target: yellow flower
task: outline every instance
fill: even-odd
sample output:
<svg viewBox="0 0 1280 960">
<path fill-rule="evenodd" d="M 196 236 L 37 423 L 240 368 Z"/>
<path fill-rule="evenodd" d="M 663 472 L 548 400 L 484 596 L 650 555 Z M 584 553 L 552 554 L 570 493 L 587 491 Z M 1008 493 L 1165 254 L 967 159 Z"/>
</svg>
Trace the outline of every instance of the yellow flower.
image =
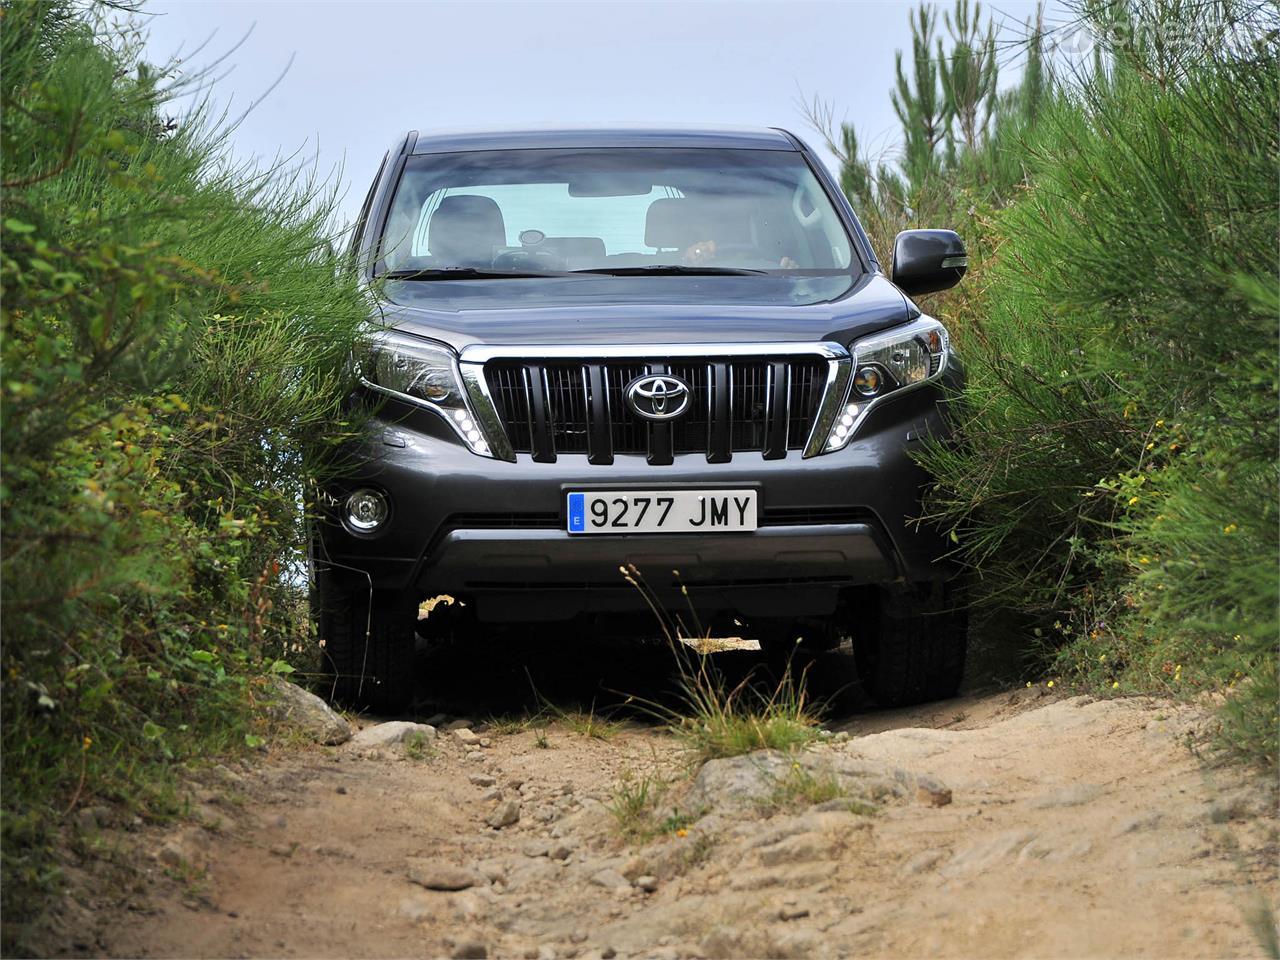
<svg viewBox="0 0 1280 960">
<path fill-rule="evenodd" d="M 1138 503 L 1140 498 L 1137 496 L 1132 496 L 1128 501 L 1128 505 L 1132 506 Z"/>
<path fill-rule="evenodd" d="M 1150 559 L 1144 556 L 1139 558 L 1138 563 L 1145 565 L 1150 563 Z"/>
<path fill-rule="evenodd" d="M 1105 662 L 1106 660 L 1106 654 L 1104 653 L 1099 655 L 1099 659 L 1098 657 L 1099 662 Z"/>
<path fill-rule="evenodd" d="M 1120 686 L 1119 685 L 1118 681 L 1113 681 L 1112 686 L 1111 684 L 1112 689 L 1116 689 Z"/>
<path fill-rule="evenodd" d="M 685 838 L 688 834 L 688 830 L 684 828 L 680 828 L 676 830 L 675 835 L 680 838 Z"/>
<path fill-rule="evenodd" d="M 1049 680 L 1047 684 L 1048 689 L 1049 688 L 1053 688 L 1055 684 L 1053 680 Z"/>
<path fill-rule="evenodd" d="M 1230 523 L 1223 528 L 1224 535 L 1230 535 L 1234 533 L 1239 527 L 1234 523 Z"/>
<path fill-rule="evenodd" d="M 1153 450 L 1155 445 L 1154 442 L 1149 442 L 1144 448 L 1148 451 Z"/>
<path fill-rule="evenodd" d="M 86 751 L 90 748 L 93 742 L 91 737 L 87 736 L 83 736 L 82 745 L 82 749 Z"/>
<path fill-rule="evenodd" d="M 1165 421 L 1162 419 L 1158 419 L 1155 423 L 1155 427 L 1160 427 L 1164 425 Z"/>
<path fill-rule="evenodd" d="M 1026 688 L 1030 688 L 1032 687 L 1032 683 L 1030 681 L 1026 682 Z"/>
</svg>

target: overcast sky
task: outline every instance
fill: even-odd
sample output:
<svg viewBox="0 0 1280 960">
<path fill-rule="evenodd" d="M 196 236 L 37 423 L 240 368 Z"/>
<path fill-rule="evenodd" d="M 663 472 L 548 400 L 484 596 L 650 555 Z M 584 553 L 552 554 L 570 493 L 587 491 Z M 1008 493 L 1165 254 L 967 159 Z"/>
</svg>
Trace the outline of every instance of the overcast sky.
<svg viewBox="0 0 1280 960">
<path fill-rule="evenodd" d="M 237 156 L 270 159 L 280 153 L 316 157 L 324 173 L 341 166 L 346 192 L 342 212 L 353 216 L 385 150 L 403 130 L 443 127 L 599 122 L 723 123 L 786 127 L 818 146 L 799 109 L 799 100 L 817 95 L 836 105 L 836 117 L 854 123 L 866 148 L 893 154 L 900 130 L 888 97 L 894 76 L 894 51 L 910 47 L 909 4 L 895 0 L 852 2 L 732 2 L 728 0 L 665 2 L 428 2 L 152 0 L 144 9 L 148 59 L 157 63 L 180 57 L 187 72 L 214 66 L 211 96 L 234 117 L 251 108 L 232 137 Z M 1033 0 L 1004 0 L 984 6 L 1013 30 L 1034 14 Z M 1005 80 L 1013 80 L 1017 65 L 1008 65 Z"/>
</svg>

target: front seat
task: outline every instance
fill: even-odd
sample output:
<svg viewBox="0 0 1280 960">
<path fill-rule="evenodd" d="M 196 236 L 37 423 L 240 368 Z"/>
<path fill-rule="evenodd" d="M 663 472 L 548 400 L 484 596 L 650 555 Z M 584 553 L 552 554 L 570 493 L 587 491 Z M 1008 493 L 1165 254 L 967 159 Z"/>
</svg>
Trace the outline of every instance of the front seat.
<svg viewBox="0 0 1280 960">
<path fill-rule="evenodd" d="M 428 229 L 428 253 L 437 260 L 439 266 L 491 266 L 497 249 L 506 245 L 505 226 L 501 210 L 493 199 L 478 195 L 453 195 L 445 197 L 431 217 Z"/>
</svg>

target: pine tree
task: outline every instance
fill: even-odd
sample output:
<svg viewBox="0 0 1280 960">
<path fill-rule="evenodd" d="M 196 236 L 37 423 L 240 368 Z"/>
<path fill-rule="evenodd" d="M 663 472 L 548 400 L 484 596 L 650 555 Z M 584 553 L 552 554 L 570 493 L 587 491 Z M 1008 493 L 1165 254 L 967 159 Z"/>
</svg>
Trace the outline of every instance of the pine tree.
<svg viewBox="0 0 1280 960">
<path fill-rule="evenodd" d="M 944 54 L 942 39 L 938 41 L 938 70 L 949 116 L 954 118 L 959 128 L 960 140 L 969 151 L 976 150 L 987 135 L 995 104 L 998 73 L 994 24 L 988 16 L 984 32 L 982 24 L 982 9 L 980 3 L 974 3 L 971 9 L 969 0 L 956 0 L 954 16 L 949 12 L 943 16 L 952 44 L 950 55 Z"/>
<path fill-rule="evenodd" d="M 904 71 L 902 51 L 897 51 L 895 65 L 897 80 L 891 95 L 893 106 L 903 128 L 904 144 L 902 168 L 914 192 L 936 177 L 941 167 L 936 148 L 945 138 L 951 123 L 951 116 L 947 100 L 940 87 L 938 65 L 931 54 L 936 26 L 936 16 L 930 6 L 923 5 L 909 15 L 912 34 L 912 75 L 910 81 Z"/>
</svg>

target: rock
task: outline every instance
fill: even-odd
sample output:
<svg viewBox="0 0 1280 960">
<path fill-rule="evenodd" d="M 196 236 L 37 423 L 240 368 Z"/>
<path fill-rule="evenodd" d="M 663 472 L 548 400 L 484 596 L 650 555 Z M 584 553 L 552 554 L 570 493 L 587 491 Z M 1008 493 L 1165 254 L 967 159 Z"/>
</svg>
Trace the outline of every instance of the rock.
<svg viewBox="0 0 1280 960">
<path fill-rule="evenodd" d="M 837 858 L 838 852 L 833 837 L 810 833 L 804 833 L 783 840 L 776 844 L 765 847 L 760 851 L 760 861 L 763 866 L 770 867 L 788 863 L 803 863 Z"/>
<path fill-rule="evenodd" d="M 432 915 L 431 905 L 424 899 L 420 898 L 403 898 L 397 908 L 397 914 L 416 922 L 426 919 Z"/>
<path fill-rule="evenodd" d="M 483 882 L 485 880 L 477 871 L 450 863 L 422 858 L 410 858 L 407 862 L 408 867 L 407 874 L 409 880 L 427 889 L 445 891 L 455 891 L 464 890 Z"/>
<path fill-rule="evenodd" d="M 457 941 L 452 947 L 450 957 L 454 960 L 485 960 L 488 955 L 486 945 L 479 941 L 471 940 Z"/>
<path fill-rule="evenodd" d="M 1104 789 L 1101 785 L 1084 783 L 1069 786 L 1032 800 L 1030 805 L 1036 809 L 1049 809 L 1076 806 L 1090 802 L 1102 794 Z"/>
<path fill-rule="evenodd" d="M 536 858 L 548 856 L 550 848 L 549 843 L 544 840 L 533 840 L 524 846 L 523 851 L 525 855 L 532 858 Z"/>
<path fill-rule="evenodd" d="M 512 799 L 499 804 L 485 820 L 488 825 L 495 828 L 501 828 L 512 825 L 518 822 L 520 818 L 520 804 Z"/>
<path fill-rule="evenodd" d="M 468 776 L 470 783 L 478 787 L 492 787 L 496 785 L 496 778 L 490 775 L 479 773 L 475 773 Z"/>
<path fill-rule="evenodd" d="M 104 806 L 92 806 L 78 810 L 76 816 L 77 825 L 83 832 L 93 832 L 101 829 L 109 825 L 111 820 L 111 810 Z"/>
<path fill-rule="evenodd" d="M 559 861 L 567 860 L 574 850 L 577 844 L 563 840 L 559 840 L 550 847 L 546 854 L 552 859 Z"/>
<path fill-rule="evenodd" d="M 336 745 L 347 742 L 352 736 L 352 729 L 347 720 L 331 709 L 321 698 L 278 676 L 274 676 L 271 681 L 270 692 L 272 699 L 267 709 L 267 714 L 278 721 L 290 724 L 321 744 Z"/>
<path fill-rule="evenodd" d="M 482 802 L 489 802 L 500 801 L 503 795 L 501 789 L 494 787 L 487 790 L 481 797 Z"/>
<path fill-rule="evenodd" d="M 452 734 L 457 741 L 465 746 L 477 745 L 481 738 L 472 730 L 468 727 L 461 727 L 451 730 Z"/>
<path fill-rule="evenodd" d="M 295 852 L 296 846 L 293 844 L 278 843 L 270 846 L 269 851 L 272 855 L 286 859 L 291 858 Z"/>
<path fill-rule="evenodd" d="M 808 908 L 799 905 L 794 902 L 787 902 L 782 905 L 778 912 L 778 916 L 780 920 L 787 921 L 804 918 L 809 916 L 810 912 Z"/>
<path fill-rule="evenodd" d="M 612 960 L 617 956 L 617 952 L 612 946 L 605 946 L 600 953 L 601 960 Z"/>
<path fill-rule="evenodd" d="M 505 862 L 499 859 L 490 859 L 476 863 L 476 869 L 491 883 L 505 883 L 507 876 L 507 866 Z"/>
<path fill-rule="evenodd" d="M 164 843 L 155 854 L 155 858 L 164 865 L 172 867 L 178 867 L 186 861 L 185 850 L 175 840 L 169 840 Z"/>
<path fill-rule="evenodd" d="M 470 762 L 483 762 L 485 758 L 483 753 L 477 749 L 467 754 L 466 759 Z"/>
<path fill-rule="evenodd" d="M 607 889 L 629 888 L 630 884 L 624 876 L 617 870 L 613 868 L 605 868 L 593 874 L 590 878 L 591 883 Z"/>
<path fill-rule="evenodd" d="M 345 786 L 340 785 L 335 788 L 335 793 L 339 795 L 347 795 L 348 791 Z"/>
<path fill-rule="evenodd" d="M 473 725 L 473 721 L 463 718 L 459 718 L 445 724 L 443 729 L 448 732 L 453 732 L 462 729 L 470 729 Z"/>
<path fill-rule="evenodd" d="M 952 859 L 940 872 L 947 876 L 982 872 L 1020 854 L 1023 849 L 1037 839 L 1036 833 L 1026 830 L 1014 829 L 981 838 L 956 852 Z"/>
<path fill-rule="evenodd" d="M 359 750 L 368 750 L 400 744 L 413 737 L 420 736 L 424 743 L 430 743 L 437 737 L 435 728 L 428 725 L 404 721 L 390 721 L 363 728 L 350 739 L 350 747 Z"/>
<path fill-rule="evenodd" d="M 656 892 L 659 882 L 657 878 L 651 875 L 643 875 L 635 878 L 634 885 L 638 888 L 648 893 Z"/>
<path fill-rule="evenodd" d="M 560 789 L 561 795 L 572 795 L 575 791 L 575 785 L 571 782 L 564 782 Z"/>
<path fill-rule="evenodd" d="M 1113 832 L 1113 836 L 1119 837 L 1130 833 L 1153 829 L 1159 825 L 1163 818 L 1159 812 L 1152 812 L 1129 817 L 1122 820 L 1117 824 Z"/>
<path fill-rule="evenodd" d="M 952 790 L 932 777 L 921 776 L 916 779 L 916 801 L 923 805 L 939 807 L 952 803 Z"/>
<path fill-rule="evenodd" d="M 921 852 L 910 859 L 903 865 L 903 872 L 909 874 L 918 874 L 926 872 L 932 869 L 946 857 L 946 851 L 939 849 L 930 849 Z"/>
<path fill-rule="evenodd" d="M 478 743 L 481 748 L 486 749 L 492 747 L 492 739 L 485 737 L 479 739 Z"/>
<path fill-rule="evenodd" d="M 588 935 L 585 930 L 577 929 L 571 932 L 569 938 L 572 943 L 579 944 L 586 942 Z"/>
</svg>

